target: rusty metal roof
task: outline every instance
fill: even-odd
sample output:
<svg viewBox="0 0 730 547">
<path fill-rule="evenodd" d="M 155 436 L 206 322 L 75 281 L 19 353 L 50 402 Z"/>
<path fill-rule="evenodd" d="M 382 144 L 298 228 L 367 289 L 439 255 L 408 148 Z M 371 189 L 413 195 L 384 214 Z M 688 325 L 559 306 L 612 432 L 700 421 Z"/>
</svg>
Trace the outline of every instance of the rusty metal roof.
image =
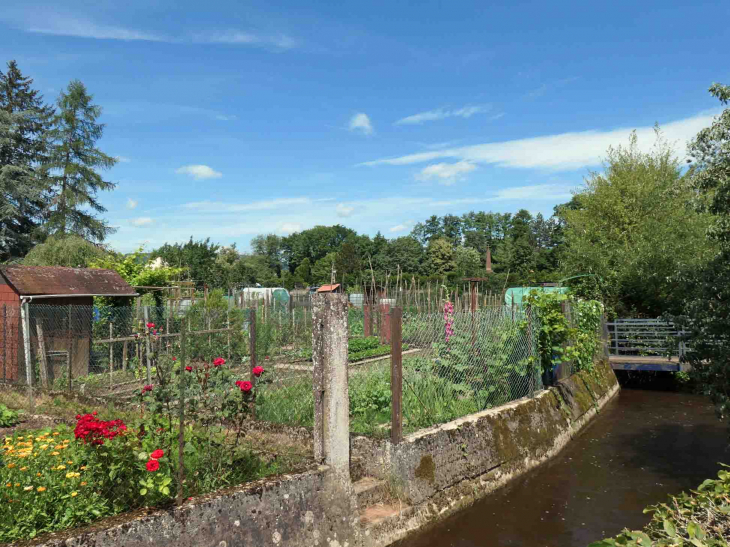
<svg viewBox="0 0 730 547">
<path fill-rule="evenodd" d="M 0 273 L 20 296 L 47 295 L 57 295 L 72 296 L 76 295 L 95 296 L 135 296 L 135 290 L 116 272 L 112 270 L 100 269 L 36 266 L 9 265 L 0 267 Z"/>
<path fill-rule="evenodd" d="M 316 293 L 322 293 L 333 292 L 337 290 L 340 286 L 340 284 L 335 284 L 333 285 L 323 285 L 317 289 Z"/>
</svg>

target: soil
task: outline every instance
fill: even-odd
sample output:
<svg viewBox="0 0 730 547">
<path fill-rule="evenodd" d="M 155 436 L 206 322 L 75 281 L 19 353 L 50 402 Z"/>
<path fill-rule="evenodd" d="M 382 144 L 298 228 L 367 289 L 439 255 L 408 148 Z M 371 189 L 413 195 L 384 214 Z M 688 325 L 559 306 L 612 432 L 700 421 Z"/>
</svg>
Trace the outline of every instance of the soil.
<svg viewBox="0 0 730 547">
<path fill-rule="evenodd" d="M 0 438 L 13 435 L 16 430 L 34 430 L 54 427 L 59 424 L 64 422 L 64 420 L 59 418 L 46 415 L 25 414 L 21 414 L 19 423 L 11 427 L 0 427 Z"/>
</svg>

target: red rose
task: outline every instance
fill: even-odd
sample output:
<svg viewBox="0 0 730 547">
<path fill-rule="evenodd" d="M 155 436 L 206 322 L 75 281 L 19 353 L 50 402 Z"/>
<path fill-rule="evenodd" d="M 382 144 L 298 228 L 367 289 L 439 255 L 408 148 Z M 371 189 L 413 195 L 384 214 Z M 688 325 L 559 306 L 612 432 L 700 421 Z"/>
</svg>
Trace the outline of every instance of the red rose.
<svg viewBox="0 0 730 547">
<path fill-rule="evenodd" d="M 81 417 L 81 415 L 77 414 L 76 417 L 76 418 L 78 421 Z"/>
<path fill-rule="evenodd" d="M 226 363 L 225 359 L 220 357 L 217 357 L 213 362 L 214 366 L 218 367 Z"/>
<path fill-rule="evenodd" d="M 155 326 L 155 324 L 151 322 L 150 322 L 146 324 L 146 327 L 150 329 L 154 328 Z"/>
<path fill-rule="evenodd" d="M 260 377 L 263 372 L 264 372 L 264 368 L 260 366 L 257 366 L 252 369 L 252 373 L 257 377 Z"/>
<path fill-rule="evenodd" d="M 186 366 L 185 369 L 186 371 L 191 372 L 193 370 L 192 366 Z"/>
<path fill-rule="evenodd" d="M 173 356 L 172 359 L 172 361 L 176 361 L 177 360 L 176 357 Z"/>
<path fill-rule="evenodd" d="M 251 382 L 249 381 L 242 381 L 239 387 L 242 392 L 246 393 L 251 391 L 252 387 L 253 387 Z"/>
<path fill-rule="evenodd" d="M 94 416 L 98 415 L 97 414 L 97 411 L 93 411 L 92 414 Z"/>
<path fill-rule="evenodd" d="M 244 382 L 241 380 L 235 382 L 235 385 L 240 388 L 242 383 Z"/>
<path fill-rule="evenodd" d="M 154 459 L 150 459 L 146 464 L 146 468 L 148 472 L 154 472 L 158 470 L 160 466 L 159 462 L 158 461 Z"/>
<path fill-rule="evenodd" d="M 161 459 L 164 455 L 164 451 L 160 449 L 157 449 L 150 454 L 150 458 L 154 460 Z"/>
</svg>

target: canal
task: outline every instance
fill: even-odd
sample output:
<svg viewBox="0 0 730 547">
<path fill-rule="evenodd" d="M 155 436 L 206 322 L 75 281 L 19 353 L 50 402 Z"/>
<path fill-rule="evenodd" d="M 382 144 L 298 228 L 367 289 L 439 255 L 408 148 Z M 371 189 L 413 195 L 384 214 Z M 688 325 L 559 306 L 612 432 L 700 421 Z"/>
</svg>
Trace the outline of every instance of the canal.
<svg viewBox="0 0 730 547">
<path fill-rule="evenodd" d="M 674 392 L 623 389 L 595 420 L 556 457 L 472 506 L 418 535 L 398 543 L 398 547 L 583 547 L 606 536 L 616 535 L 625 527 L 636 529 L 648 523 L 648 516 L 642 513 L 643 507 L 665 500 L 667 495 L 697 487 L 705 478 L 714 478 L 719 468 L 718 462 L 730 463 L 727 425 L 718 420 L 708 400 L 700 396 Z"/>
</svg>

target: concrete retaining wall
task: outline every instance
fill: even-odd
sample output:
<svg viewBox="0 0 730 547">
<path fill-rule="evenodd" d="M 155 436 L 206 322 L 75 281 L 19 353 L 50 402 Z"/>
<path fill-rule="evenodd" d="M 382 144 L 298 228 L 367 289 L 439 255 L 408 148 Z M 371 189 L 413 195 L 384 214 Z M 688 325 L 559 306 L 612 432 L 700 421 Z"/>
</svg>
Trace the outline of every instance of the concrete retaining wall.
<svg viewBox="0 0 730 547">
<path fill-rule="evenodd" d="M 537 397 L 524 399 L 409 435 L 398 445 L 361 438 L 353 439 L 354 454 L 361 455 L 368 474 L 392 482 L 400 492 L 399 496 L 409 508 L 401 513 L 400 517 L 383 523 L 368 535 L 373 545 L 388 545 L 411 531 L 424 527 L 472 503 L 556 454 L 618 392 L 619 386 L 614 374 L 607 362 L 597 363 L 594 374 L 579 373 L 561 381 L 557 386 L 542 392 Z"/>
</svg>

